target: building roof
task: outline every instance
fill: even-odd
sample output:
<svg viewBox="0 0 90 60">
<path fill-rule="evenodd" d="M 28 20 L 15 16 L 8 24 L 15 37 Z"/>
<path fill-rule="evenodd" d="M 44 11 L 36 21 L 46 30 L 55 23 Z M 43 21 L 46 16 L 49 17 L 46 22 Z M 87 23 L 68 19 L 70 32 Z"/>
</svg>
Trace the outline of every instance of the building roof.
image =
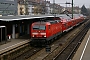
<svg viewBox="0 0 90 60">
<path fill-rule="evenodd" d="M 17 9 L 18 3 L 17 5 L 17 0 L 0 0 L 0 14 L 4 16 L 11 15 L 17 15 Z"/>
</svg>

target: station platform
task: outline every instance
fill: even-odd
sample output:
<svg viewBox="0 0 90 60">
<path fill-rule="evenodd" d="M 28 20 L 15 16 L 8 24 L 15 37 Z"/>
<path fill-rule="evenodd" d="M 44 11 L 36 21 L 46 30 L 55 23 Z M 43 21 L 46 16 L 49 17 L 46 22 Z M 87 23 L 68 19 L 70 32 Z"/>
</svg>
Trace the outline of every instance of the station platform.
<svg viewBox="0 0 90 60">
<path fill-rule="evenodd" d="M 24 35 L 26 36 L 22 36 L 16 39 L 11 39 L 6 42 L 3 42 L 3 44 L 0 44 L 0 53 L 2 53 L 2 52 L 7 50 L 8 49 L 14 48 L 14 46 L 19 46 L 17 45 L 23 44 L 30 41 L 30 37 L 29 39 L 28 35 Z M 27 37 L 28 37 L 28 38 L 27 39 Z"/>
<path fill-rule="evenodd" d="M 10 46 L 20 43 L 26 41 L 25 39 L 11 39 L 10 41 L 1 45 L 0 46 L 0 50 L 3 49 L 4 49 Z"/>
<path fill-rule="evenodd" d="M 72 60 L 90 60 L 90 29 L 89 29 L 84 39 L 76 52 Z"/>
</svg>

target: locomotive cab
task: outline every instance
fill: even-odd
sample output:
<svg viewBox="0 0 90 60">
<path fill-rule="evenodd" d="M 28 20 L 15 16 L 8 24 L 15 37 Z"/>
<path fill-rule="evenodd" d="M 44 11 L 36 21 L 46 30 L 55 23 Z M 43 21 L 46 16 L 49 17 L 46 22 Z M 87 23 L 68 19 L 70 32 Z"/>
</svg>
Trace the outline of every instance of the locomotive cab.
<svg viewBox="0 0 90 60">
<path fill-rule="evenodd" d="M 47 34 L 48 25 L 49 26 L 51 25 L 47 22 L 36 22 L 32 24 L 31 31 L 31 39 L 33 43 L 40 43 L 38 44 L 45 42 L 46 42 L 47 38 L 48 34 L 47 36 L 48 32 Z"/>
<path fill-rule="evenodd" d="M 33 29 L 32 33 L 32 37 L 37 38 L 39 38 L 44 37 L 42 38 L 46 37 L 46 26 L 44 25 L 35 25 L 31 28 Z"/>
</svg>

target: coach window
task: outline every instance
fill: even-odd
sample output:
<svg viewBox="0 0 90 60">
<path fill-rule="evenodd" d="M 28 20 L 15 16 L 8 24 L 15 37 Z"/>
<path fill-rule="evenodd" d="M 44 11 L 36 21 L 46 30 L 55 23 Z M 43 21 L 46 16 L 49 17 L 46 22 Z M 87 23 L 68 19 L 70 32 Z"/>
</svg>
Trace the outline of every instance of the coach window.
<svg viewBox="0 0 90 60">
<path fill-rule="evenodd" d="M 71 22 L 74 23 L 74 21 Z"/>
<path fill-rule="evenodd" d="M 50 24 L 48 27 L 49 31 L 50 29 Z"/>
</svg>

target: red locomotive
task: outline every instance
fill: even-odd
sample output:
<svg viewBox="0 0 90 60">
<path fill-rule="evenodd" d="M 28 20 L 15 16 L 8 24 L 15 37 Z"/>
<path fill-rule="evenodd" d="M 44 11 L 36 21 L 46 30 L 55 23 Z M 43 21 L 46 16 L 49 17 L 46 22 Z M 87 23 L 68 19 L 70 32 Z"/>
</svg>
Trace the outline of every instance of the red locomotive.
<svg viewBox="0 0 90 60">
<path fill-rule="evenodd" d="M 40 45 L 44 45 L 49 43 L 54 40 L 55 38 L 57 38 L 58 36 L 61 35 L 63 32 L 70 30 L 73 27 L 80 23 L 84 20 L 83 17 L 78 15 L 78 16 L 76 15 L 76 16 L 74 15 L 74 19 L 67 18 L 68 16 L 66 17 L 66 16 L 60 16 L 60 19 L 57 20 L 39 21 L 38 22 L 34 22 L 34 23 L 33 22 L 31 27 L 31 39 L 32 41 L 31 42 L 32 42 L 32 44 L 38 45 L 39 43 Z M 77 17 L 76 17 L 77 16 Z M 55 18 L 54 19 L 55 19 Z"/>
<path fill-rule="evenodd" d="M 62 33 L 62 25 L 60 20 L 55 20 L 51 21 L 41 22 L 36 22 L 32 24 L 31 32 L 33 33 L 31 33 L 32 39 L 32 43 L 39 43 L 37 42 L 41 43 L 40 42 L 43 44 L 49 43 L 52 39 L 56 37 Z"/>
</svg>

